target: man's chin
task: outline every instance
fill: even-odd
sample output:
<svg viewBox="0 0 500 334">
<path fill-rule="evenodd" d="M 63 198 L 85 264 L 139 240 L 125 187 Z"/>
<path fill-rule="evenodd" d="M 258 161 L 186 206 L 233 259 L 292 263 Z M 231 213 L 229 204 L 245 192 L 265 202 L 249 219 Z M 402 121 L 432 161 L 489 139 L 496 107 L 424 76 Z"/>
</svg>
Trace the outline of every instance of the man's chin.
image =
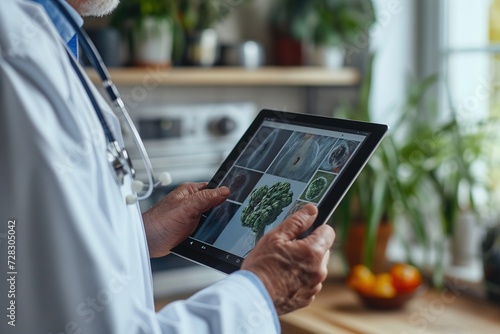
<svg viewBox="0 0 500 334">
<path fill-rule="evenodd" d="M 120 0 L 68 0 L 68 2 L 78 11 L 80 15 L 85 16 L 104 16 L 111 13 L 118 5 Z"/>
</svg>

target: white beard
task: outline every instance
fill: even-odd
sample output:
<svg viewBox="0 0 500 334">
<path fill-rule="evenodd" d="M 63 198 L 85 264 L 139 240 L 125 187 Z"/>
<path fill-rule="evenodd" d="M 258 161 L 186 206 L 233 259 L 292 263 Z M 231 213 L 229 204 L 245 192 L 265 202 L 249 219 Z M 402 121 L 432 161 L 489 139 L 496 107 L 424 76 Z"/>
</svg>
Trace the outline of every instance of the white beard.
<svg viewBox="0 0 500 334">
<path fill-rule="evenodd" d="M 108 14 L 112 12 L 116 7 L 119 3 L 120 0 L 66 0 L 83 16 L 103 16 Z"/>
</svg>

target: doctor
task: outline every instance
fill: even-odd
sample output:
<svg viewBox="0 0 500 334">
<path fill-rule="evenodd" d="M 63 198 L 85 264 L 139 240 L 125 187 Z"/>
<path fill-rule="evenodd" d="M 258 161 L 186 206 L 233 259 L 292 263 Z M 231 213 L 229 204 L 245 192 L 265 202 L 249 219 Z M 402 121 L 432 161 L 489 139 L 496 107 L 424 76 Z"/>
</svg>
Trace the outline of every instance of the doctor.
<svg viewBox="0 0 500 334">
<path fill-rule="evenodd" d="M 179 187 L 142 216 L 137 205 L 127 205 L 124 199 L 130 193 L 130 180 L 127 176 L 123 187 L 117 183 L 106 157 L 106 139 L 89 97 L 70 62 L 64 43 L 76 53 L 75 32 L 49 0 L 3 0 L 0 9 L 0 268 L 0 333 L 72 333 L 189 333 L 280 333 L 278 316 L 311 304 L 326 276 L 326 264 L 335 235 L 330 226 L 321 226 L 305 239 L 295 239 L 314 222 L 318 210 L 310 204 L 262 238 L 243 263 L 242 269 L 184 301 L 173 303 L 155 313 L 148 257 L 164 256 L 196 228 L 201 213 L 223 202 L 230 192 L 226 187 L 204 191 L 204 184 L 186 184 Z M 73 16 L 102 15 L 111 11 L 119 0 L 67 0 Z M 121 143 L 119 123 L 103 99 L 97 99 L 113 132 Z"/>
</svg>

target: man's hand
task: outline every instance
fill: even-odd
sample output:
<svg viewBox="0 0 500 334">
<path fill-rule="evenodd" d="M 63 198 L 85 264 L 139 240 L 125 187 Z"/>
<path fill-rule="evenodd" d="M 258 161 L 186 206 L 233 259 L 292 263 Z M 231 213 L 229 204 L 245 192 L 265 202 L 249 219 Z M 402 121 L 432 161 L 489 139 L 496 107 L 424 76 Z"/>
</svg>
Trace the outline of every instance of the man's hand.
<svg viewBox="0 0 500 334">
<path fill-rule="evenodd" d="M 158 257 L 166 255 L 170 250 L 184 240 L 194 231 L 198 224 L 202 213 L 220 204 L 226 200 L 229 195 L 229 188 L 223 187 L 216 189 L 204 189 L 207 183 L 187 183 L 178 187 L 166 196 L 149 210 L 143 214 L 143 217 L 148 245 L 151 257 Z"/>
<path fill-rule="evenodd" d="M 320 290 L 327 275 L 327 264 L 331 247 L 335 238 L 335 234 L 332 228 L 326 224 L 315 229 L 310 235 L 303 239 L 296 239 L 311 226 L 317 215 L 317 209 L 314 205 L 308 204 L 299 211 L 295 213 L 261 239 L 242 264 L 242 269 L 254 272 L 263 282 L 270 294 L 278 314 L 281 315 L 309 305 Z"/>
</svg>

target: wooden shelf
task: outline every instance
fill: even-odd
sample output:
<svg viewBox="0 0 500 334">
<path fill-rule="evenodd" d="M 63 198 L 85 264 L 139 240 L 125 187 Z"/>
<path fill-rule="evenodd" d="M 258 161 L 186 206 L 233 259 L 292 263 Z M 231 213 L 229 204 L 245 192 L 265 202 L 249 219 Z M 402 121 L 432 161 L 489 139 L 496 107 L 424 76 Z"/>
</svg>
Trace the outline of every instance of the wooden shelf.
<svg viewBox="0 0 500 334">
<path fill-rule="evenodd" d="M 352 68 L 346 68 L 331 70 L 318 67 L 265 67 L 253 70 L 237 67 L 191 68 L 166 68 L 145 67 L 141 68 L 114 68 L 109 70 L 113 82 L 117 85 L 150 85 L 173 86 L 350 86 L 359 84 L 359 74 L 357 70 Z M 99 79 L 94 70 L 88 69 L 88 73 L 93 82 L 98 83 Z"/>
</svg>

